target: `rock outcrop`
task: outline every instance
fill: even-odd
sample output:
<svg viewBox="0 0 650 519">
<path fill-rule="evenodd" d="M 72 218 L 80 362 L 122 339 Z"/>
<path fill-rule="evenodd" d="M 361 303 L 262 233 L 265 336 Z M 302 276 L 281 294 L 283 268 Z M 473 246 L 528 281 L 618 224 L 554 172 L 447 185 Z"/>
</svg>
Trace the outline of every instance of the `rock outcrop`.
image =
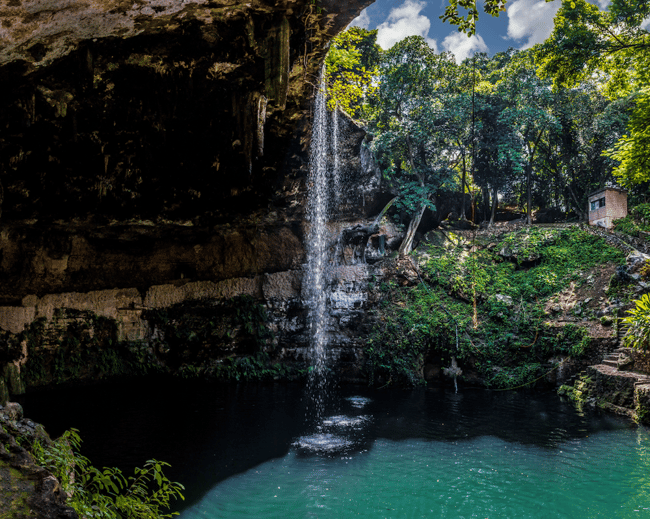
<svg viewBox="0 0 650 519">
<path fill-rule="evenodd" d="M 41 426 L 23 417 L 21 406 L 15 402 L 0 407 L 0 509 L 6 517 L 21 519 L 75 519 L 79 516 L 74 510 L 66 505 L 67 497 L 56 478 L 45 469 L 36 465 L 28 449 L 36 439 L 48 445 L 50 439 Z"/>
<path fill-rule="evenodd" d="M 226 322 L 233 326 L 224 351 L 210 356 L 216 361 L 251 353 L 247 345 L 260 339 L 232 320 L 230 301 L 250 297 L 269 312 L 268 328 L 274 333 L 273 348 L 301 358 L 305 338 L 301 286 L 305 231 L 304 210 L 311 124 L 310 101 L 327 43 L 372 0 L 264 0 L 224 2 L 220 0 L 171 0 L 68 2 L 29 1 L 0 3 L 0 212 L 0 325 L 2 329 L 0 399 L 24 389 L 24 381 L 61 382 L 73 375 L 91 377 L 106 374 L 119 343 L 141 360 L 148 355 L 159 363 L 168 360 L 157 312 L 182 308 L 207 305 L 213 313 L 225 312 L 209 330 L 214 336 Z M 386 202 L 377 196 L 380 176 L 363 143 L 365 131 L 345 117 L 340 116 L 342 176 L 355 186 L 338 199 L 337 229 L 363 222 Z M 104 363 L 99 371 L 75 365 L 92 349 Z M 66 368 L 55 373 L 56 356 L 66 356 Z M 177 364 L 185 362 L 185 350 L 174 357 Z"/>
<path fill-rule="evenodd" d="M 266 207 L 271 199 L 283 205 L 296 186 L 288 178 L 304 165 L 309 126 L 309 100 L 328 41 L 372 0 L 314 2 L 303 0 L 234 1 L 208 0 L 149 0 L 137 3 L 108 0 L 93 2 L 52 2 L 35 0 L 23 2 L 4 2 L 0 10 L 0 87 L 3 93 L 0 103 L 0 178 L 3 188 L 3 220 L 37 220 L 41 226 L 56 221 L 95 221 L 227 219 Z"/>
<path fill-rule="evenodd" d="M 640 423 L 650 424 L 650 361 L 650 357 L 647 353 L 625 347 L 621 347 L 614 351 L 597 364 L 588 367 L 582 371 L 572 384 L 560 386 L 559 393 L 568 396 L 580 406 L 587 405 L 628 417 Z"/>
</svg>

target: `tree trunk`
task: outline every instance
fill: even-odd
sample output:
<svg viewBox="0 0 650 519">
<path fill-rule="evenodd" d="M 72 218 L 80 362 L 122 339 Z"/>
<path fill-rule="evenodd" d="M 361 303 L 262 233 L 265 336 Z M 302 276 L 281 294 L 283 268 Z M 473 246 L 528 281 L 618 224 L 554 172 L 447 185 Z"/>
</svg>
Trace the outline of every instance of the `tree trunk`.
<svg viewBox="0 0 650 519">
<path fill-rule="evenodd" d="M 461 188 L 461 207 L 460 220 L 466 220 L 465 196 L 466 168 L 466 161 L 465 154 L 463 151 L 463 163 L 462 167 Z"/>
<path fill-rule="evenodd" d="M 527 225 L 532 225 L 531 207 L 532 203 L 531 184 L 531 179 L 532 165 L 529 161 L 526 168 L 527 172 Z"/>
<path fill-rule="evenodd" d="M 487 220 L 487 214 L 489 210 L 490 206 L 489 199 L 489 193 L 488 188 L 485 186 L 481 188 L 482 190 L 483 199 L 482 216 L 482 221 L 483 221 Z"/>
<path fill-rule="evenodd" d="M 527 224 L 530 225 L 532 224 L 532 217 L 531 213 L 532 199 L 531 186 L 532 178 L 532 166 L 535 154 L 538 148 L 538 145 L 546 127 L 546 123 L 539 132 L 532 146 L 528 143 L 529 159 L 526 169 L 527 171 Z"/>
<path fill-rule="evenodd" d="M 567 187 L 570 194 L 573 200 L 575 205 L 575 209 L 579 216 L 580 221 L 588 221 L 587 214 L 583 209 L 580 209 L 585 206 L 584 205 L 579 203 L 579 202 L 572 189 L 570 184 L 568 184 Z"/>
<path fill-rule="evenodd" d="M 491 215 L 489 223 L 490 226 L 494 224 L 495 218 L 496 213 L 498 205 L 498 195 L 497 188 L 493 186 L 493 199 L 492 206 Z"/>
<path fill-rule="evenodd" d="M 401 256 L 410 253 L 415 235 L 415 234 L 422 218 L 426 205 L 422 204 L 417 214 L 413 218 L 410 222 L 405 236 L 399 249 L 399 255 Z"/>
</svg>

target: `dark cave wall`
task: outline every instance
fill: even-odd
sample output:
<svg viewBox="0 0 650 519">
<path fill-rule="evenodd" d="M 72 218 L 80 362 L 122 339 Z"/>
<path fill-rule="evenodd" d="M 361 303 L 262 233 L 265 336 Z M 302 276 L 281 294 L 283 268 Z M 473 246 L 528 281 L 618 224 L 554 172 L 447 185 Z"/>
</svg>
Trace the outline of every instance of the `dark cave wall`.
<svg viewBox="0 0 650 519">
<path fill-rule="evenodd" d="M 85 37 L 66 50 L 54 35 L 40 42 L 36 36 L 4 49 L 0 69 L 0 180 L 2 187 L 2 221 L 36 220 L 43 222 L 82 220 L 97 224 L 134 219 L 223 221 L 262 208 L 272 201 L 281 207 L 285 202 L 282 189 L 289 172 L 304 165 L 309 125 L 309 101 L 327 41 L 370 1 L 314 3 L 310 1 L 242 2 L 195 2 L 173 12 L 174 2 L 147 17 L 142 6 L 132 13 L 118 2 L 104 2 L 109 15 L 119 15 L 135 24 L 131 32 L 118 23 L 116 32 L 107 34 L 106 24 L 96 30 L 104 37 Z M 0 10 L 3 27 L 46 22 L 45 12 L 37 11 L 38 1 L 19 18 L 6 6 Z M 56 16 L 72 24 L 75 15 L 62 5 Z"/>
<path fill-rule="evenodd" d="M 138 3 L 104 0 L 91 3 L 0 0 L 0 391 L 0 401 L 31 386 L 104 376 L 127 361 L 136 373 L 146 368 L 219 372 L 225 362 L 231 374 L 247 368 L 251 353 L 304 367 L 308 337 L 302 293 L 303 240 L 309 224 L 305 216 L 313 92 L 329 40 L 349 23 L 372 0 L 233 0 L 143 0 Z M 365 131 L 342 116 L 343 176 L 351 185 L 338 200 L 337 230 L 380 212 L 379 173 L 363 144 Z M 227 324 L 222 319 L 236 302 L 239 320 L 266 310 L 268 317 L 264 324 L 273 337 L 256 337 L 250 321 Z M 167 342 L 196 343 L 189 357 L 181 350 L 170 365 L 161 327 L 169 327 Z M 352 358 L 348 337 L 356 333 L 355 321 L 349 319 L 336 344 L 342 355 Z M 339 281 L 348 291 L 367 285 L 364 275 L 353 272 Z"/>
</svg>

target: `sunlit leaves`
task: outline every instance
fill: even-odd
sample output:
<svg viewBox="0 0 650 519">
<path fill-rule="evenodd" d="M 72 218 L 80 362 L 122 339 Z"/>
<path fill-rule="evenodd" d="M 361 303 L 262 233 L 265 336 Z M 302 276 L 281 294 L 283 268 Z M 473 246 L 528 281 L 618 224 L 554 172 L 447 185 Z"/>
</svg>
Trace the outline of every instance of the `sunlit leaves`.
<svg viewBox="0 0 650 519">
<path fill-rule="evenodd" d="M 354 118 L 362 117 L 363 105 L 367 97 L 373 95 L 375 88 L 374 79 L 377 74 L 377 65 L 381 51 L 376 42 L 377 31 L 368 31 L 359 27 L 354 27 L 342 33 L 333 40 L 329 51 L 326 57 L 326 80 L 328 91 L 328 107 L 331 111 L 337 106 Z"/>
<path fill-rule="evenodd" d="M 628 126 L 628 132 L 605 154 L 620 163 L 614 170 L 614 173 L 619 179 L 622 184 L 630 186 L 650 181 L 650 86 L 642 89 L 635 98 L 636 106 L 631 115 Z"/>
<path fill-rule="evenodd" d="M 439 17 L 444 21 L 457 26 L 459 31 L 471 36 L 476 33 L 476 23 L 479 17 L 479 13 L 476 0 L 449 0 L 449 4 L 445 9 L 445 14 Z M 483 4 L 483 8 L 486 14 L 497 17 L 506 10 L 506 0 L 484 0 Z"/>
<path fill-rule="evenodd" d="M 626 346 L 646 351 L 650 342 L 650 295 L 644 293 L 640 299 L 635 301 L 635 308 L 628 310 L 628 316 L 623 319 L 623 323 L 629 327 L 624 339 Z"/>
<path fill-rule="evenodd" d="M 602 92 L 612 99 L 627 97 L 635 101 L 636 107 L 632 112 L 626 134 L 605 154 L 620 163 L 614 171 L 621 183 L 630 186 L 650 180 L 650 162 L 647 149 L 650 144 L 650 97 L 647 86 L 650 79 L 650 34 L 641 26 L 650 14 L 650 0 L 612 0 L 607 11 L 602 11 L 596 6 L 584 0 L 564 1 L 556 17 L 554 30 L 550 38 L 537 51 L 540 62 L 539 72 L 543 76 L 552 77 L 555 88 L 574 85 L 596 76 L 603 85 Z"/>
</svg>

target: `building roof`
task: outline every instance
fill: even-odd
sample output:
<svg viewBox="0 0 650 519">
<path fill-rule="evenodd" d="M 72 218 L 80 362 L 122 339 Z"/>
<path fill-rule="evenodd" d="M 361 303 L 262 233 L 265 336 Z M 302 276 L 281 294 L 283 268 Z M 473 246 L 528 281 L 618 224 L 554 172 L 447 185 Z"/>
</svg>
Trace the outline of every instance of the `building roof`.
<svg viewBox="0 0 650 519">
<path fill-rule="evenodd" d="M 587 195 L 589 199 L 590 198 L 598 194 L 603 193 L 607 191 L 616 191 L 621 193 L 625 193 L 629 192 L 627 190 L 620 187 L 614 186 L 610 186 L 608 187 L 602 188 Z"/>
</svg>

